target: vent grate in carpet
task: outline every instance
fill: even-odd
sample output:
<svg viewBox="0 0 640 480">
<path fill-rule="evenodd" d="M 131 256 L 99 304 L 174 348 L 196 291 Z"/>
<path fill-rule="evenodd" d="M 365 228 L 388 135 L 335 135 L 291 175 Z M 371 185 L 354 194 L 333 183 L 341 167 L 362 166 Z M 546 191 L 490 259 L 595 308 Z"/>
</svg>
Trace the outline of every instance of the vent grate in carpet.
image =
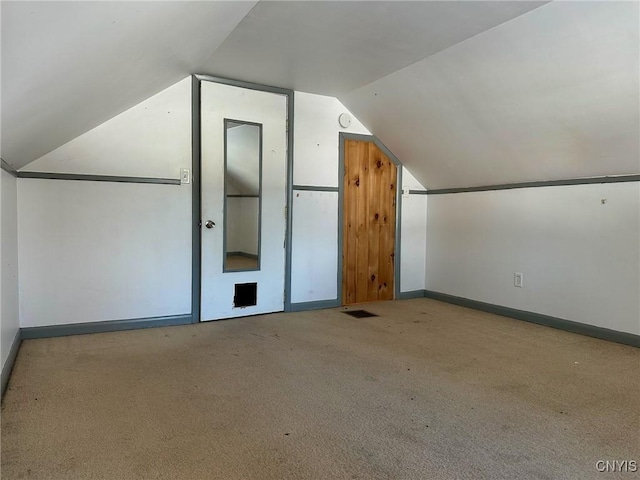
<svg viewBox="0 0 640 480">
<path fill-rule="evenodd" d="M 341 312 L 356 318 L 360 318 L 377 317 L 378 315 L 372 313 L 365 310 L 351 310 Z"/>
</svg>

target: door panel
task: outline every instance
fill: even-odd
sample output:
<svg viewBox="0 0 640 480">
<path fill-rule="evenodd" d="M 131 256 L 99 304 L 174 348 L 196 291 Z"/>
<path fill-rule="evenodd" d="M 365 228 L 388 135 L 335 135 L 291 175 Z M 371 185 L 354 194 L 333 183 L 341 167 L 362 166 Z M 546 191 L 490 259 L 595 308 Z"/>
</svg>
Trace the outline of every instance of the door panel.
<svg viewBox="0 0 640 480">
<path fill-rule="evenodd" d="M 343 219 L 343 273 L 342 297 L 344 305 L 373 301 L 394 299 L 394 260 L 395 240 L 397 169 L 395 165 L 374 143 L 351 140 L 345 140 L 344 150 L 345 155 Z"/>
<path fill-rule="evenodd" d="M 201 85 L 201 168 L 202 212 L 201 321 L 280 311 L 284 309 L 285 245 L 286 220 L 285 216 L 286 196 L 287 141 L 286 132 L 287 98 L 283 95 L 203 81 Z M 259 202 L 255 197 L 255 186 L 235 186 L 225 179 L 225 141 L 232 137 L 224 134 L 232 127 L 236 133 L 255 125 L 260 131 L 260 147 Z M 255 306 L 234 307 L 234 296 L 238 293 L 236 286 L 257 283 Z M 235 238 L 242 240 L 243 232 L 251 231 L 255 235 L 256 225 L 259 233 L 257 248 L 255 240 L 225 246 Z M 244 217 L 248 227 L 225 235 L 225 228 L 232 229 Z M 254 210 L 256 203 L 260 205 L 257 212 L 247 212 L 250 204 Z M 211 229 L 205 226 L 208 220 L 216 224 Z M 244 258 L 231 257 L 227 254 L 244 254 Z M 228 213 L 225 219 L 225 201 Z M 260 262 L 250 260 L 255 256 Z"/>
</svg>

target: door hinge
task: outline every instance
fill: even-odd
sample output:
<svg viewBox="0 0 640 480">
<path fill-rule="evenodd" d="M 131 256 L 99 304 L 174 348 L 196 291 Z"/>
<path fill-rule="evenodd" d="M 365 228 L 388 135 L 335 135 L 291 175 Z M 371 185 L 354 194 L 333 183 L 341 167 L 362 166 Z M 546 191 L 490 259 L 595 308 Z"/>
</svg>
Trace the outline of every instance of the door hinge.
<svg viewBox="0 0 640 480">
<path fill-rule="evenodd" d="M 284 210 L 284 218 L 287 219 L 288 217 L 288 205 L 285 205 Z"/>
</svg>

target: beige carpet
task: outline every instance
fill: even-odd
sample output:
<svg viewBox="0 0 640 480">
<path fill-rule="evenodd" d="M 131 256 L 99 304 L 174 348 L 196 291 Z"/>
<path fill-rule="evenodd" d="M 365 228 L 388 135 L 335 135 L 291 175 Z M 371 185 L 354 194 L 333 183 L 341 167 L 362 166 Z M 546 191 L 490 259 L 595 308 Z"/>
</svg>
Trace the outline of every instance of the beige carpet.
<svg viewBox="0 0 640 480">
<path fill-rule="evenodd" d="M 24 341 L 2 407 L 2 479 L 224 479 L 589 479 L 638 478 L 638 474 L 598 473 L 597 460 L 640 460 L 640 350 L 634 348 L 423 299 L 366 305 L 380 317 L 356 320 L 336 310 L 262 316 L 187 326 Z"/>
<path fill-rule="evenodd" d="M 226 260 L 226 266 L 227 270 L 245 270 L 258 269 L 258 258 L 250 258 L 245 256 L 239 255 L 227 255 Z"/>
</svg>

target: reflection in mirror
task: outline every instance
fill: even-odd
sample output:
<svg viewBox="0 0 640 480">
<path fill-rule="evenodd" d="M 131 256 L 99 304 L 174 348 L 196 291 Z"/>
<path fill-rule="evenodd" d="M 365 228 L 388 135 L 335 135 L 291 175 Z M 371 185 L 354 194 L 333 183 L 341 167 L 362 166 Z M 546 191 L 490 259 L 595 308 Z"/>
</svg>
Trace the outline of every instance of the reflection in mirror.
<svg viewBox="0 0 640 480">
<path fill-rule="evenodd" d="M 260 270 L 260 227 L 262 148 L 262 125 L 248 122 L 225 119 L 225 195 L 224 262 L 224 272 Z"/>
</svg>

